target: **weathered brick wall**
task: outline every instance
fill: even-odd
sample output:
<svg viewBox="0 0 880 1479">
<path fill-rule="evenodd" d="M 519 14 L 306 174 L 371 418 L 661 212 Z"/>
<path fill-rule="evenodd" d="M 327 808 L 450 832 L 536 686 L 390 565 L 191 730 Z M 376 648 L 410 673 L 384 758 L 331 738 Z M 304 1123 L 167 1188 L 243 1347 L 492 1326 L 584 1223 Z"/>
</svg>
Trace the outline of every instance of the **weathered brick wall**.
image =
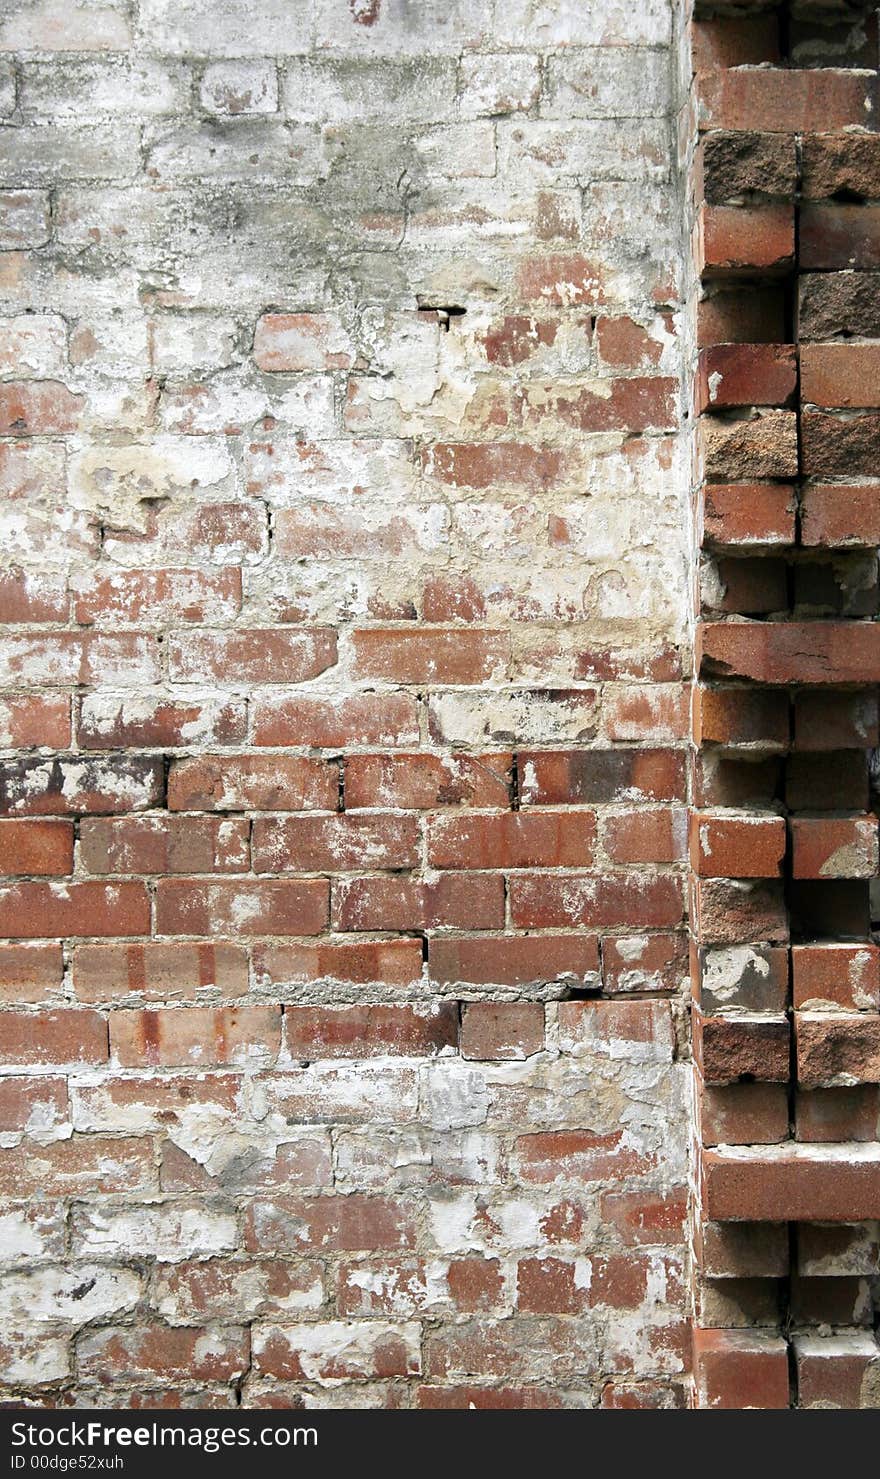
<svg viewBox="0 0 880 1479">
<path fill-rule="evenodd" d="M 688 373 L 696 411 L 695 506 L 700 565 L 690 839 L 696 1101 L 694 1398 L 698 1407 L 876 1407 L 880 1402 L 880 1348 L 875 1337 L 880 1305 L 880 956 L 876 945 L 878 848 L 869 759 L 878 742 L 878 385 L 879 145 L 877 129 L 877 15 L 868 4 L 746 5 L 720 15 L 698 2 L 690 31 L 692 68 L 686 68 L 694 283 L 688 322 L 696 342 Z"/>
<path fill-rule="evenodd" d="M 688 1067 L 682 1022 L 688 543 L 678 338 L 682 227 L 673 141 L 672 9 L 667 0 L 590 5 L 382 0 L 137 0 L 81 5 L 42 0 L 3 7 L 1 443 L 5 572 L 2 581 L 2 1012 L 3 1364 L 9 1393 L 42 1402 L 427 1406 L 681 1404 L 689 1355 L 684 1272 Z"/>
</svg>

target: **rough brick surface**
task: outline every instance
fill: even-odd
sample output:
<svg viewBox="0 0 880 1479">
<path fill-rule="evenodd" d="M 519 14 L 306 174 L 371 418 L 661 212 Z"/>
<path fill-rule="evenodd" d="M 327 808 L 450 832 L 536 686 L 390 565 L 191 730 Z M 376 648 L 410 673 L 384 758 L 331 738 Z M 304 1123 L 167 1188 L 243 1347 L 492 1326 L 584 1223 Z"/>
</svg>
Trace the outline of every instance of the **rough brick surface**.
<svg viewBox="0 0 880 1479">
<path fill-rule="evenodd" d="M 867 1330 L 879 1154 L 878 980 L 870 901 L 878 848 L 867 752 L 876 745 L 880 282 L 875 28 L 856 8 L 732 6 L 705 19 L 670 0 L 513 1 L 245 0 L 10 0 L 0 15 L 0 495 L 0 1286 L 6 1303 L 0 1399 L 6 1406 L 661 1408 L 789 1405 L 796 1369 L 805 1406 L 877 1405 L 876 1362 L 850 1332 L 817 1350 L 817 1329 Z"/>
</svg>

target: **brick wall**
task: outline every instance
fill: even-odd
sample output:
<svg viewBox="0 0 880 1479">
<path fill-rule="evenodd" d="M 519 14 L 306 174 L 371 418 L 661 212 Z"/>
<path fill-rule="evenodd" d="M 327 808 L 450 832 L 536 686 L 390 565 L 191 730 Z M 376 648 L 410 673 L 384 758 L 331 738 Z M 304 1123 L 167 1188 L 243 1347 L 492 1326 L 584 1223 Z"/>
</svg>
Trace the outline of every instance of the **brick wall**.
<svg viewBox="0 0 880 1479">
<path fill-rule="evenodd" d="M 876 1266 L 878 1002 L 867 893 L 877 862 L 866 754 L 876 735 L 873 347 L 874 225 L 876 36 L 862 14 L 693 20 L 669 0 L 443 0 L 97 0 L 16 0 L 0 17 L 0 522 L 0 743 L 0 1333 L 5 1401 L 119 1406 L 624 1407 L 877 1401 L 869 1276 Z M 754 1208 L 806 1156 L 853 1207 Z M 826 906 L 819 949 L 798 934 L 789 987 L 790 916 Z M 734 966 L 767 986 L 758 1003 L 735 997 Z M 797 1007 L 802 1093 L 790 1081 L 790 1018 Z M 698 999 L 691 1066 L 688 930 Z M 783 1336 L 802 1318 L 796 1360 Z"/>
<path fill-rule="evenodd" d="M 16 5 L 0 27 L 7 117 L 3 171 L 2 469 L 7 570 L 1 585 L 3 689 L 2 1090 L 5 1368 L 13 1392 L 44 1401 L 440 1406 L 682 1403 L 688 1354 L 683 1270 L 687 1124 L 682 1025 L 686 575 L 677 337 L 680 217 L 671 158 L 672 16 L 667 3 L 573 8 L 470 0 L 440 5 L 141 0 L 140 5 Z"/>
<path fill-rule="evenodd" d="M 880 195 L 876 16 L 867 6 L 785 7 L 772 11 L 749 7 L 722 17 L 698 6 L 691 25 L 692 74 L 688 113 L 693 271 L 690 374 L 697 420 L 694 464 L 699 586 L 690 849 L 696 1119 L 694 1396 L 701 1407 L 876 1407 L 880 1401 L 880 1349 L 877 1344 L 880 1192 L 880 962 L 870 927 L 879 914 L 870 887 L 878 872 L 877 820 L 871 809 L 870 752 L 878 743 L 877 429 L 877 217 L 872 200 Z"/>
</svg>

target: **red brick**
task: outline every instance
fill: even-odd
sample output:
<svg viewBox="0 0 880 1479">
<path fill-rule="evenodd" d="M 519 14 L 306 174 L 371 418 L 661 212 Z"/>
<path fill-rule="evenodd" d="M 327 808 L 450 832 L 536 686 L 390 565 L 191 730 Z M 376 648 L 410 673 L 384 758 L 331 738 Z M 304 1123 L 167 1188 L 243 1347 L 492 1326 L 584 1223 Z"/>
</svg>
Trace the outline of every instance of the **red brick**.
<svg viewBox="0 0 880 1479">
<path fill-rule="evenodd" d="M 332 916 L 335 929 L 359 931 L 379 930 L 383 931 L 428 929 L 450 927 L 464 929 L 496 929 L 504 926 L 504 881 L 501 875 L 450 873 L 440 875 L 432 883 L 401 877 L 365 877 L 341 880 L 334 883 Z"/>
<path fill-rule="evenodd" d="M 506 1280 L 500 1260 L 473 1256 L 451 1259 L 446 1272 L 446 1280 L 451 1300 L 459 1312 L 474 1312 L 496 1308 L 506 1300 Z"/>
<path fill-rule="evenodd" d="M 209 683 L 215 680 L 227 683 L 299 683 L 315 677 L 335 665 L 337 658 L 336 633 L 330 628 L 300 629 L 287 630 L 279 629 L 212 631 L 194 631 L 171 635 L 168 644 L 169 673 L 172 680 Z"/>
<path fill-rule="evenodd" d="M 788 133 L 807 132 L 821 121 L 821 127 L 829 132 L 857 125 L 869 126 L 875 104 L 870 81 L 856 72 L 829 67 L 784 69 L 760 66 L 737 68 L 703 76 L 699 91 L 700 127 L 705 128 L 744 129 Z"/>
<path fill-rule="evenodd" d="M 239 755 L 196 756 L 173 761 L 168 778 L 168 806 L 170 810 L 233 811 L 271 811 L 336 810 L 338 803 L 338 765 L 335 761 L 285 755 Z"/>
<path fill-rule="evenodd" d="M 568 467 L 565 454 L 559 449 L 506 441 L 496 441 L 488 443 L 436 443 L 421 454 L 425 473 L 442 483 L 475 490 L 506 489 L 535 493 L 551 489 L 567 481 Z"/>
<path fill-rule="evenodd" d="M 838 413 L 807 409 L 801 412 L 801 459 L 803 473 L 819 478 L 836 478 L 871 477 L 876 470 L 880 448 L 880 412 L 872 411 Z"/>
<path fill-rule="evenodd" d="M 680 921 L 682 913 L 681 885 L 678 879 L 670 876 L 609 875 L 594 879 L 580 875 L 546 876 L 536 875 L 514 875 L 509 884 L 511 919 L 516 928 L 532 928 L 574 926 L 593 928 L 635 926 L 646 929 L 674 926 Z"/>
<path fill-rule="evenodd" d="M 856 1410 L 872 1404 L 871 1393 L 880 1377 L 880 1346 L 871 1332 L 844 1334 L 796 1335 L 793 1341 L 797 1368 L 798 1386 L 798 1405 L 802 1408 Z"/>
<path fill-rule="evenodd" d="M 787 694 L 733 687 L 723 688 L 698 684 L 694 690 L 693 736 L 695 745 L 751 746 L 756 749 L 787 749 L 789 741 L 789 706 Z"/>
<path fill-rule="evenodd" d="M 793 946 L 792 951 L 792 973 L 793 1003 L 796 1008 L 812 1010 L 825 1008 L 855 1011 L 859 1010 L 880 1011 L 880 949 L 870 941 L 858 944 L 832 943 Z"/>
<path fill-rule="evenodd" d="M 800 210 L 799 262 L 801 270 L 838 270 L 850 268 L 869 270 L 880 267 L 880 206 L 860 204 L 820 204 L 805 201 Z"/>
<path fill-rule="evenodd" d="M 350 368 L 354 363 L 353 346 L 338 316 L 327 313 L 265 313 L 257 320 L 252 354 L 258 368 L 267 372 L 293 372 Z"/>
<path fill-rule="evenodd" d="M 615 864 L 638 863 L 671 863 L 683 859 L 686 850 L 685 845 L 686 828 L 684 810 L 663 809 L 637 810 L 606 817 L 603 822 L 603 844 L 606 855 Z"/>
<path fill-rule="evenodd" d="M 880 344 L 804 344 L 800 352 L 801 376 L 801 397 L 803 401 L 823 407 L 873 407 L 880 404 Z"/>
<path fill-rule="evenodd" d="M 604 990 L 611 994 L 646 991 L 678 991 L 688 968 L 686 942 L 681 934 L 659 933 L 625 936 L 617 939 L 606 937 L 602 946 Z"/>
<path fill-rule="evenodd" d="M 422 1410 L 557 1410 L 563 1405 L 559 1393 L 554 1390 L 531 1386 L 485 1386 L 462 1385 L 458 1386 L 420 1386 L 417 1391 L 417 1407 Z"/>
<path fill-rule="evenodd" d="M 693 892 L 694 928 L 704 945 L 722 945 L 765 941 L 771 943 L 788 943 L 788 916 L 781 883 L 756 880 L 700 879 Z"/>
<path fill-rule="evenodd" d="M 550 414 L 556 421 L 584 433 L 619 431 L 642 432 L 649 430 L 674 430 L 677 420 L 678 382 L 668 377 L 646 376 L 624 378 L 600 382 L 602 389 L 592 389 L 586 385 L 540 383 L 534 392 L 534 405 L 525 399 L 523 413 L 527 424 L 541 425 Z M 517 391 L 518 399 L 523 391 Z"/>
<path fill-rule="evenodd" d="M 171 570 L 117 570 L 110 576 L 90 581 L 88 589 L 76 596 L 73 618 L 82 625 L 111 622 L 131 622 L 147 626 L 160 626 L 170 621 L 203 622 L 222 621 L 236 616 L 241 607 L 241 574 L 239 569 L 232 567 L 214 572 L 183 568 Z"/>
<path fill-rule="evenodd" d="M 72 822 L 50 820 L 46 821 L 0 821 L 0 869 L 4 875 L 28 875 L 61 876 L 69 875 L 73 869 L 74 832 Z"/>
<path fill-rule="evenodd" d="M 0 945 L 0 1001 L 14 1003 L 41 1001 L 48 995 L 61 993 L 64 966 L 61 945 L 55 943 L 43 945 Z"/>
<path fill-rule="evenodd" d="M 796 1139 L 801 1142 L 841 1144 L 846 1141 L 871 1142 L 880 1139 L 880 1087 L 872 1084 L 802 1091 L 798 1091 L 795 1097 Z"/>
<path fill-rule="evenodd" d="M 249 1335 L 246 1329 L 213 1325 L 210 1329 L 171 1327 L 158 1323 L 133 1326 L 106 1327 L 94 1331 L 88 1330 L 79 1336 L 77 1351 L 78 1368 L 82 1376 L 107 1385 L 124 1380 L 155 1376 L 167 1381 L 209 1382 L 214 1381 L 229 1382 L 245 1373 L 249 1359 Z"/>
<path fill-rule="evenodd" d="M 594 815 L 531 811 L 490 815 L 474 815 L 432 818 L 428 825 L 427 844 L 428 865 L 439 868 L 505 868 L 590 866 L 593 860 L 596 824 Z"/>
<path fill-rule="evenodd" d="M 585 305 L 597 305 L 605 302 L 602 267 L 577 253 L 565 253 L 524 260 L 519 267 L 516 284 L 519 295 L 525 301 L 569 308 Z"/>
<path fill-rule="evenodd" d="M 67 815 L 81 813 L 135 812 L 163 804 L 164 772 L 161 757 L 145 757 L 127 754 L 103 758 L 72 756 L 56 756 L 50 759 L 31 757 L 0 762 L 0 811 L 22 815 Z"/>
<path fill-rule="evenodd" d="M 286 1006 L 284 1014 L 284 1039 L 287 1052 L 293 1058 L 308 1060 L 327 1057 L 354 1058 L 381 1055 L 428 1057 L 458 1044 L 458 1015 L 455 1003 L 441 1002 L 434 1011 L 423 1011 L 411 1006 L 387 1006 L 371 1005 L 338 1007 Z"/>
<path fill-rule="evenodd" d="M 249 1318 L 283 1318 L 293 1311 L 318 1309 L 323 1299 L 322 1267 L 317 1261 L 260 1260 L 240 1258 L 211 1258 L 201 1261 L 156 1265 L 156 1304 L 165 1316 L 177 1322 L 196 1320 L 219 1321 Z"/>
<path fill-rule="evenodd" d="M 602 1389 L 600 1405 L 603 1410 L 630 1410 L 683 1409 L 687 1407 L 687 1393 L 683 1386 L 672 1384 L 667 1385 L 656 1381 L 640 1380 L 637 1386 L 627 1386 L 621 1383 L 606 1382 Z"/>
<path fill-rule="evenodd" d="M 695 1061 L 707 1086 L 733 1083 L 744 1077 L 761 1082 L 787 1082 L 789 1075 L 789 1024 L 787 1018 L 706 1016 L 695 1010 L 692 1019 Z"/>
<path fill-rule="evenodd" d="M 792 847 L 792 873 L 795 878 L 871 878 L 876 874 L 878 866 L 878 824 L 875 816 L 844 818 L 791 818 Z"/>
<path fill-rule="evenodd" d="M 811 621 L 783 623 L 740 622 L 704 623 L 698 627 L 698 657 L 701 672 L 711 676 L 733 676 L 767 684 L 820 683 L 875 683 L 880 681 L 880 629 L 871 623 L 855 622 Z"/>
<path fill-rule="evenodd" d="M 698 219 L 696 251 L 698 272 L 707 277 L 727 275 L 733 273 L 783 271 L 791 265 L 795 251 L 794 211 L 792 205 L 746 206 L 702 206 Z"/>
<path fill-rule="evenodd" d="M 846 1087 L 861 1083 L 880 1084 L 880 1016 L 863 1013 L 802 1012 L 795 1013 L 795 1031 L 799 1085 L 807 1089 L 839 1086 Z"/>
<path fill-rule="evenodd" d="M 518 757 L 521 798 L 525 805 L 601 804 L 617 800 L 666 802 L 685 799 L 684 754 L 670 749 L 627 749 L 622 747 L 611 750 L 524 751 Z"/>
<path fill-rule="evenodd" d="M 150 906 L 148 893 L 143 883 L 127 882 L 118 883 L 76 882 L 59 884 L 34 882 L 11 885 L 0 889 L 0 934 L 13 938 L 44 938 L 149 934 L 150 926 Z"/>
<path fill-rule="evenodd" d="M 461 1054 L 463 1058 L 477 1060 L 523 1060 L 544 1049 L 544 1007 L 542 1003 L 519 1002 L 514 1003 L 474 1002 L 464 1004 L 461 1029 Z"/>
<path fill-rule="evenodd" d="M 350 1327 L 337 1321 L 323 1325 L 259 1325 L 253 1333 L 253 1364 L 255 1372 L 289 1380 L 302 1380 L 313 1375 L 324 1382 L 412 1376 L 420 1370 L 419 1344 L 414 1332 L 420 1327 L 412 1325 L 392 1327 L 367 1323 L 361 1328 L 357 1342 L 345 1340 Z"/>
<path fill-rule="evenodd" d="M 647 370 L 657 367 L 662 360 L 665 334 L 672 334 L 672 324 L 670 315 L 663 315 L 663 332 L 643 326 L 628 316 L 611 317 L 601 316 L 596 321 L 596 340 L 600 363 L 615 369 L 634 370 Z"/>
<path fill-rule="evenodd" d="M 51 1131 L 63 1125 L 69 1118 L 67 1082 L 65 1078 L 41 1074 L 37 1076 L 5 1077 L 0 1080 L 0 1132 Z"/>
<path fill-rule="evenodd" d="M 376 1315 L 409 1319 L 417 1315 L 428 1298 L 428 1275 L 424 1261 L 410 1257 L 378 1261 L 343 1263 L 337 1268 L 336 1301 L 338 1313 L 349 1318 Z"/>
<path fill-rule="evenodd" d="M 353 1194 L 316 1197 L 286 1196 L 275 1201 L 262 1200 L 251 1204 L 245 1217 L 245 1246 L 251 1252 L 305 1252 L 313 1256 L 325 1252 L 413 1248 L 416 1241 L 416 1223 L 406 1204 L 397 1198 Z"/>
<path fill-rule="evenodd" d="M 85 405 L 85 397 L 73 393 L 57 381 L 24 381 L 6 381 L 0 387 L 0 434 L 5 436 L 62 435 L 76 431 Z"/>
<path fill-rule="evenodd" d="M 802 168 L 801 191 L 805 198 L 840 196 L 845 192 L 869 198 L 880 196 L 880 140 L 876 133 L 858 132 L 852 129 L 835 134 L 825 130 L 823 121 L 821 133 L 809 134 L 802 140 Z"/>
<path fill-rule="evenodd" d="M 604 732 L 610 741 L 629 741 L 668 742 L 686 738 L 688 731 L 688 689 L 683 685 L 606 685 L 602 694 L 602 719 Z"/>
<path fill-rule="evenodd" d="M 703 536 L 706 542 L 724 546 L 768 546 L 793 544 L 795 540 L 797 502 L 794 489 L 786 484 L 709 484 L 702 490 L 702 516 Z"/>
<path fill-rule="evenodd" d="M 110 1014 L 110 1041 L 112 1057 L 123 1067 L 159 1066 L 169 1067 L 237 1064 L 243 1066 L 274 1061 L 279 1051 L 281 1028 L 281 1009 L 277 1006 L 232 1007 L 219 1009 L 187 1006 L 179 1009 L 134 1011 L 118 1010 Z"/>
<path fill-rule="evenodd" d="M 631 1192 L 612 1191 L 602 1194 L 600 1208 L 603 1221 L 613 1223 L 625 1245 L 676 1246 L 684 1244 L 688 1202 L 686 1187 L 672 1187 L 665 1195 L 645 1189 Z"/>
<path fill-rule="evenodd" d="M 87 750 L 113 749 L 139 747 L 171 748 L 188 745 L 196 734 L 200 743 L 221 745 L 240 743 L 245 740 L 247 727 L 246 707 L 243 698 L 224 698 L 215 693 L 184 698 L 166 692 L 152 693 L 145 691 L 130 697 L 120 695 L 114 711 L 100 695 L 88 696 L 78 702 L 77 734 L 79 746 Z"/>
<path fill-rule="evenodd" d="M 538 1314 L 582 1314 L 590 1304 L 590 1288 L 584 1277 L 584 1270 L 578 1268 L 573 1261 L 553 1257 L 521 1259 L 517 1266 L 517 1306 L 523 1313 Z"/>
<path fill-rule="evenodd" d="M 135 944 L 79 945 L 73 954 L 73 985 L 78 1000 L 88 1002 L 107 1002 L 133 995 L 141 996 L 145 1000 L 192 1000 L 201 992 L 212 989 L 225 998 L 240 996 L 248 990 L 248 965 L 246 952 L 239 945 L 219 940 L 195 943 L 147 941 Z"/>
<path fill-rule="evenodd" d="M 791 404 L 797 388 L 797 368 L 794 346 L 777 344 L 751 344 L 741 343 L 711 346 L 702 350 L 699 355 L 697 393 L 697 411 L 755 405 L 783 407 Z"/>
<path fill-rule="evenodd" d="M 347 810 L 369 807 L 404 809 L 432 809 L 439 806 L 464 804 L 473 807 L 497 807 L 510 805 L 510 775 L 513 759 L 509 751 L 475 756 L 420 754 L 394 755 L 353 755 L 347 758 L 345 769 L 345 798 Z"/>
<path fill-rule="evenodd" d="M 168 1133 L 191 1122 L 193 1110 L 202 1111 L 228 1125 L 242 1114 L 241 1094 L 242 1078 L 236 1074 L 158 1075 L 154 1074 L 122 1077 L 102 1073 L 100 1080 L 76 1084 L 74 1089 L 75 1111 L 78 1121 L 93 1129 L 112 1131 L 130 1130 L 134 1124 L 141 1133 L 152 1130 Z"/>
<path fill-rule="evenodd" d="M 563 1051 L 577 1054 L 582 1047 L 591 1053 L 599 1051 L 614 1057 L 624 1044 L 648 1046 L 651 1056 L 661 1060 L 672 1060 L 674 1037 L 670 1004 L 664 1001 L 604 1000 L 562 1001 L 557 1007 L 559 1042 Z"/>
<path fill-rule="evenodd" d="M 797 427 L 797 417 L 793 411 L 755 408 L 749 417 L 729 419 L 705 415 L 698 420 L 698 445 L 706 475 L 710 480 L 725 483 L 736 481 L 751 483 L 765 479 L 791 479 L 799 474 Z"/>
<path fill-rule="evenodd" d="M 329 883 L 324 879 L 285 881 L 243 879 L 237 881 L 207 882 L 191 879 L 161 879 L 157 887 L 156 904 L 156 929 L 159 934 L 210 935 L 229 933 L 246 936 L 273 935 L 311 935 L 321 933 L 327 926 Z"/>
<path fill-rule="evenodd" d="M 67 622 L 70 604 L 65 574 L 48 571 L 32 571 L 13 567 L 0 573 L 0 623 L 40 623 Z"/>
<path fill-rule="evenodd" d="M 855 1145 L 831 1149 L 787 1142 L 779 1147 L 767 1147 L 759 1156 L 731 1151 L 705 1151 L 703 1158 L 703 1205 L 707 1216 L 715 1220 L 859 1222 L 880 1217 L 880 1164 L 875 1144 L 862 1147 Z"/>
<path fill-rule="evenodd" d="M 85 819 L 81 824 L 79 858 L 86 871 L 95 874 L 236 873 L 250 870 L 249 823 L 242 819 L 216 819 L 208 817 L 149 816 L 106 819 Z"/>
<path fill-rule="evenodd" d="M 699 1096 L 699 1125 L 701 1142 L 707 1146 L 722 1144 L 771 1144 L 786 1140 L 789 1134 L 788 1088 L 786 1083 L 738 1082 L 725 1086 L 711 1086 L 702 1089 Z"/>
<path fill-rule="evenodd" d="M 281 946 L 259 945 L 254 948 L 254 972 L 257 983 L 262 986 L 281 984 L 309 984 L 322 980 L 354 984 L 408 985 L 420 981 L 422 972 L 422 948 L 420 939 L 391 939 L 379 942 L 291 944 Z"/>
<path fill-rule="evenodd" d="M 693 1329 L 694 1352 L 693 1356 L 697 1407 L 705 1409 L 789 1409 L 789 1389 L 788 1346 L 781 1337 L 763 1331 L 698 1329 Z"/>
<path fill-rule="evenodd" d="M 254 745 L 291 745 L 326 748 L 339 748 L 351 746 L 398 746 L 419 743 L 418 706 L 412 694 L 355 694 L 333 699 L 320 699 L 303 696 L 289 698 L 281 694 L 257 694 L 251 699 L 252 735 Z"/>
<path fill-rule="evenodd" d="M 86 1198 L 97 1194 L 150 1193 L 156 1189 L 156 1170 L 152 1145 L 148 1139 L 129 1136 L 76 1135 L 71 1138 L 39 1145 L 27 1140 L 17 1147 L 0 1149 L 0 1190 L 4 1195 L 22 1197 L 70 1196 Z"/>
<path fill-rule="evenodd" d="M 782 817 L 742 814 L 734 816 L 707 812 L 692 812 L 689 819 L 690 864 L 698 876 L 728 878 L 763 878 L 780 876 L 786 852 L 786 824 Z"/>
<path fill-rule="evenodd" d="M 692 187 L 695 198 L 713 205 L 742 203 L 742 197 L 789 200 L 796 194 L 798 173 L 795 137 L 748 129 L 735 131 L 713 130 L 699 139 L 692 172 Z"/>
<path fill-rule="evenodd" d="M 327 817 L 291 817 L 256 820 L 253 825 L 253 866 L 256 873 L 313 872 L 339 873 L 366 869 L 398 869 L 416 867 L 419 860 L 420 827 L 417 817 L 358 815 L 345 813 Z"/>
<path fill-rule="evenodd" d="M 479 339 L 488 363 L 509 368 L 524 363 L 555 343 L 559 332 L 560 323 L 552 318 L 539 319 L 531 315 L 506 315 L 492 325 Z M 590 333 L 589 317 L 585 316 L 581 321 L 581 327 L 588 341 Z"/>
<path fill-rule="evenodd" d="M 399 629 L 378 628 L 356 630 L 353 634 L 355 676 L 411 684 L 437 683 L 478 684 L 507 673 L 510 637 L 503 631 L 421 628 Z"/>
<path fill-rule="evenodd" d="M 11 1064 L 31 1065 L 90 1063 L 105 1063 L 108 1057 L 107 1024 L 100 1014 L 92 1010 L 72 1008 L 46 1011 L 35 1015 L 10 1011 L 0 1012 L 0 1061 Z"/>
<path fill-rule="evenodd" d="M 597 938 L 580 933 L 569 935 L 516 935 L 469 938 L 432 937 L 429 943 L 429 977 L 441 985 L 458 984 L 512 986 L 522 987 L 560 981 L 570 983 L 578 988 L 598 988 L 599 952 Z"/>
<path fill-rule="evenodd" d="M 801 692 L 794 695 L 794 748 L 809 751 L 826 751 L 873 748 L 880 744 L 880 724 L 878 720 L 878 700 L 876 691 L 870 689 L 857 692 Z"/>
<path fill-rule="evenodd" d="M 131 687 L 158 681 L 160 674 L 158 649 L 155 637 L 137 633 L 110 633 L 87 631 L 54 630 L 39 634 L 15 632 L 3 636 L 0 651 L 7 681 L 46 687 L 113 685 Z"/>
<path fill-rule="evenodd" d="M 528 1183 L 546 1185 L 560 1179 L 591 1183 L 606 1180 L 617 1181 L 627 1176 L 645 1174 L 655 1166 L 655 1157 L 643 1155 L 626 1145 L 623 1131 L 602 1135 L 583 1130 L 553 1130 L 519 1136 L 515 1143 L 521 1178 Z"/>
<path fill-rule="evenodd" d="M 62 750 L 69 746 L 71 738 L 70 713 L 70 700 L 67 696 L 10 695 L 0 698 L 0 735 L 11 748 L 24 749 L 42 746 L 56 750 Z"/>
</svg>

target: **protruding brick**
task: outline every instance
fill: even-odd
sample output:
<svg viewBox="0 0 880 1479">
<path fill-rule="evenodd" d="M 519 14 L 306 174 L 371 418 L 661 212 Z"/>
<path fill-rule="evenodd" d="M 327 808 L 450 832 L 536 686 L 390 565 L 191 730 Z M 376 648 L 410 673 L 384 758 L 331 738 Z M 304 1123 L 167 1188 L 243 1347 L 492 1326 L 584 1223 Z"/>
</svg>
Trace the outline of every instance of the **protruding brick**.
<svg viewBox="0 0 880 1479">
<path fill-rule="evenodd" d="M 780 1145 L 763 1147 L 760 1151 L 725 1149 L 705 1151 L 703 1158 L 705 1212 L 713 1220 L 856 1222 L 880 1217 L 880 1151 L 877 1144 L 817 1146 L 788 1142 Z"/>
<path fill-rule="evenodd" d="M 691 864 L 698 876 L 722 878 L 773 878 L 781 874 L 786 844 L 785 819 L 744 813 L 734 814 L 695 812 L 690 815 L 689 830 Z"/>
<path fill-rule="evenodd" d="M 792 851 L 792 870 L 794 878 L 870 878 L 876 874 L 880 855 L 878 851 L 878 825 L 876 817 L 870 815 L 849 818 L 795 817 L 791 819 Z"/>
<path fill-rule="evenodd" d="M 799 1084 L 805 1088 L 848 1086 L 861 1083 L 880 1084 L 880 1016 L 864 1013 L 842 1014 L 826 1012 L 815 1013 L 800 1011 L 795 1015 L 795 1032 Z"/>
<path fill-rule="evenodd" d="M 789 267 L 793 259 L 795 243 L 793 206 L 787 204 L 744 207 L 705 205 L 700 212 L 697 231 L 697 271 L 708 278 L 746 273 L 783 271 Z"/>
<path fill-rule="evenodd" d="M 800 1010 L 880 1011 L 880 950 L 872 942 L 866 941 L 860 944 L 832 943 L 793 946 L 792 954 L 793 1005 Z"/>
<path fill-rule="evenodd" d="M 702 489 L 702 533 L 706 543 L 724 546 L 769 546 L 794 544 L 795 539 L 797 503 L 793 487 L 786 484 L 755 484 L 746 482 L 725 484 L 709 483 Z"/>
<path fill-rule="evenodd" d="M 705 675 L 744 678 L 765 684 L 874 683 L 880 681 L 880 628 L 865 622 L 814 621 L 782 623 L 739 622 L 703 623 L 698 629 L 698 657 L 701 672 Z"/>
<path fill-rule="evenodd" d="M 880 1346 L 871 1332 L 826 1335 L 797 1334 L 793 1341 L 798 1379 L 798 1405 L 807 1410 L 815 1408 L 852 1410 L 876 1406 L 876 1393 L 880 1384 Z"/>
<path fill-rule="evenodd" d="M 707 1409 L 788 1409 L 790 1400 L 787 1344 L 780 1336 L 760 1331 L 716 1330 L 694 1328 L 694 1370 L 698 1406 Z"/>
<path fill-rule="evenodd" d="M 786 1017 L 752 1016 L 704 1016 L 699 1012 L 693 1012 L 694 1051 L 695 1060 L 707 1085 L 721 1085 L 735 1082 L 743 1077 L 762 1082 L 786 1082 L 789 1076 L 789 1025 Z"/>
<path fill-rule="evenodd" d="M 786 345 L 741 343 L 719 345 L 705 348 L 700 352 L 697 375 L 697 412 L 748 406 L 785 407 L 791 403 L 797 386 L 797 370 L 794 347 Z"/>
</svg>

